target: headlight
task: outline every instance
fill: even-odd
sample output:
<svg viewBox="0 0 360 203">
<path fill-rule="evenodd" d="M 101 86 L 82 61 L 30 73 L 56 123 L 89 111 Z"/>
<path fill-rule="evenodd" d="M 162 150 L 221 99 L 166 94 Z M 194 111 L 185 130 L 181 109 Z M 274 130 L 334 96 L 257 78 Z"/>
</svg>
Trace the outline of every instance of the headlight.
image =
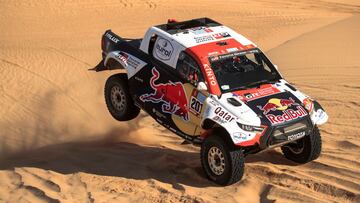
<svg viewBox="0 0 360 203">
<path fill-rule="evenodd" d="M 245 131 L 252 132 L 264 132 L 262 131 L 266 128 L 262 127 L 254 126 L 242 124 L 241 123 L 237 123 L 240 128 Z"/>
<path fill-rule="evenodd" d="M 312 100 L 309 98 L 305 98 L 303 101 L 303 102 L 305 109 L 307 109 L 309 112 L 310 114 L 312 112 L 314 104 L 313 106 L 313 104 Z"/>
</svg>

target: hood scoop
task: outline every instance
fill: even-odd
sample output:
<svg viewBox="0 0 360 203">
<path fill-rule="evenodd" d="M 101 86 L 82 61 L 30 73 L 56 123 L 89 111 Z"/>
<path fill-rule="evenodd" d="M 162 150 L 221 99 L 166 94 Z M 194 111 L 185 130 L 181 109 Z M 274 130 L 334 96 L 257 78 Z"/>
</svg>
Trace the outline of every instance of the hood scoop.
<svg viewBox="0 0 360 203">
<path fill-rule="evenodd" d="M 232 104 L 232 105 L 237 107 L 242 105 L 239 101 L 233 98 L 227 98 L 228 103 Z"/>
</svg>

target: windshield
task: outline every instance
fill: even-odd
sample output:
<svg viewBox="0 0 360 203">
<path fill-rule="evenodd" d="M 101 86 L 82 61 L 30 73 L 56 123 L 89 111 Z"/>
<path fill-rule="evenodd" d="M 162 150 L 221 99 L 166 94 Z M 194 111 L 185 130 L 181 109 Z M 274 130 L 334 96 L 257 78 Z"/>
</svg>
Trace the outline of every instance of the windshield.
<svg viewBox="0 0 360 203">
<path fill-rule="evenodd" d="M 263 84 L 264 83 L 272 83 L 277 81 L 282 78 L 277 71 L 274 66 L 264 54 L 258 49 L 253 49 L 251 50 L 243 51 L 227 54 L 216 56 L 209 57 L 210 63 L 217 80 L 222 93 L 230 92 L 242 89 L 245 89 Z"/>
</svg>

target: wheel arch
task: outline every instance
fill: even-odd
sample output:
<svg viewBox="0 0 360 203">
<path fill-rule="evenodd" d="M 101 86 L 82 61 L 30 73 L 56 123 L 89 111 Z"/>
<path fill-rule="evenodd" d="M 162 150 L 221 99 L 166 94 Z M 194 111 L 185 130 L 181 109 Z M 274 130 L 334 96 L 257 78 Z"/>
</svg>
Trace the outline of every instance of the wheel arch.
<svg viewBox="0 0 360 203">
<path fill-rule="evenodd" d="M 105 68 L 106 66 L 108 70 L 121 69 L 125 69 L 117 60 L 113 58 L 110 58 L 104 62 Z"/>
<path fill-rule="evenodd" d="M 212 135 L 218 136 L 222 139 L 223 139 L 225 143 L 230 147 L 228 148 L 235 149 L 236 147 L 231 137 L 229 132 L 226 130 L 227 129 L 217 122 L 209 118 L 205 118 L 202 124 L 202 128 L 206 130 L 211 133 L 206 134 L 206 137 Z"/>
<path fill-rule="evenodd" d="M 117 57 L 118 55 L 118 51 L 114 52 L 110 52 L 109 55 L 108 53 L 105 59 L 104 60 L 104 66 L 107 67 L 108 70 L 121 69 L 125 69 L 124 67 L 119 60 L 121 60 Z"/>
</svg>

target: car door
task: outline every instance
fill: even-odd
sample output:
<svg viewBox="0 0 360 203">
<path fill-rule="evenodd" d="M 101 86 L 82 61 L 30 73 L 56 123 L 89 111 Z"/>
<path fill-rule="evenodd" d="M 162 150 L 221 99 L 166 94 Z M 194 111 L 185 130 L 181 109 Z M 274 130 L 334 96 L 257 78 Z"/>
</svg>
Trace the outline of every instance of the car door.
<svg viewBox="0 0 360 203">
<path fill-rule="evenodd" d="M 174 42 L 163 37 L 154 35 L 150 41 L 147 59 L 141 58 L 142 60 L 146 61 L 147 65 L 137 72 L 129 81 L 134 101 L 143 109 L 165 127 L 186 139 L 192 139 L 196 128 L 190 121 L 190 114 L 188 105 L 189 101 L 190 92 L 194 87 L 183 79 L 177 72 L 175 67 L 168 65 L 172 63 L 171 60 L 176 60 L 174 54 L 176 45 Z"/>
<path fill-rule="evenodd" d="M 206 93 L 198 91 L 196 87 L 199 82 L 203 82 L 204 78 L 197 63 L 194 58 L 193 58 L 183 50 L 179 55 L 176 67 L 176 70 L 180 77 L 184 82 L 185 91 L 187 100 L 188 117 L 188 121 L 186 122 L 179 120 L 175 120 L 176 125 L 183 131 L 194 136 L 200 135 L 200 118 L 202 114 L 204 102 L 207 96 Z"/>
</svg>

